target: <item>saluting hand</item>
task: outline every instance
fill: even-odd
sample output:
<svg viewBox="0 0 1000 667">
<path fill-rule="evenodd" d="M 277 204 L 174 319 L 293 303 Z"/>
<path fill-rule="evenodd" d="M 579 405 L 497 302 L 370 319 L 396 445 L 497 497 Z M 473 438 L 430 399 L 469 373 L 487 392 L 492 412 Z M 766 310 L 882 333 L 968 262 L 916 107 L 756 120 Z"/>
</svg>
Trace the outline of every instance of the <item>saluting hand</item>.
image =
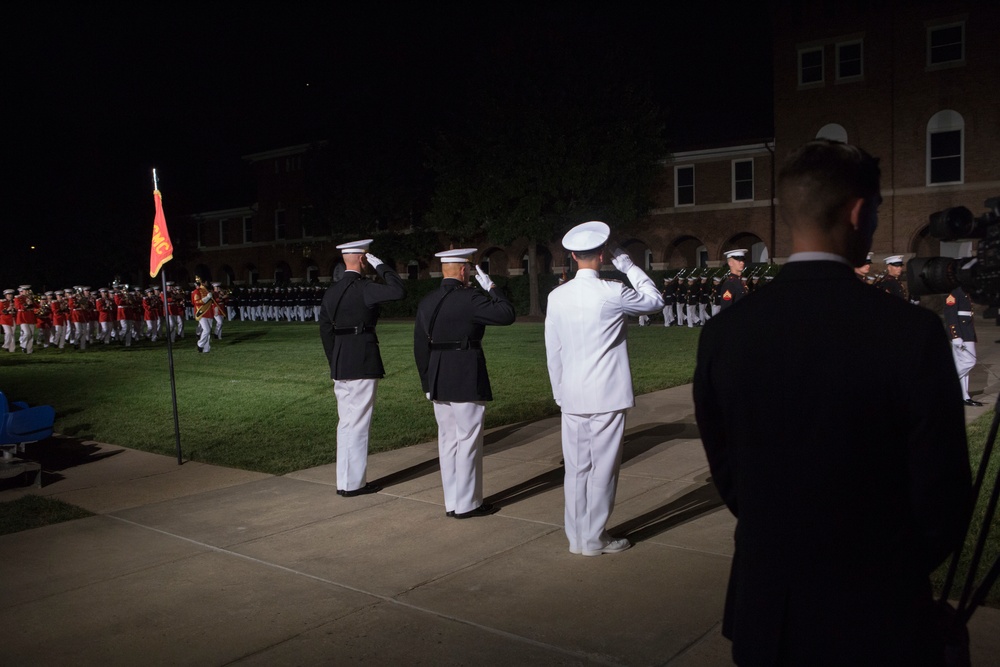
<svg viewBox="0 0 1000 667">
<path fill-rule="evenodd" d="M 370 253 L 366 253 L 365 257 L 372 269 L 375 269 L 384 262 L 378 258 Z"/>
<path fill-rule="evenodd" d="M 616 247 L 612 252 L 612 263 L 621 273 L 627 273 L 629 269 L 633 267 L 634 263 L 628 253 L 620 247 Z"/>
<path fill-rule="evenodd" d="M 476 279 L 485 291 L 489 292 L 495 286 L 488 274 L 478 265 L 476 266 L 477 274 Z"/>
</svg>

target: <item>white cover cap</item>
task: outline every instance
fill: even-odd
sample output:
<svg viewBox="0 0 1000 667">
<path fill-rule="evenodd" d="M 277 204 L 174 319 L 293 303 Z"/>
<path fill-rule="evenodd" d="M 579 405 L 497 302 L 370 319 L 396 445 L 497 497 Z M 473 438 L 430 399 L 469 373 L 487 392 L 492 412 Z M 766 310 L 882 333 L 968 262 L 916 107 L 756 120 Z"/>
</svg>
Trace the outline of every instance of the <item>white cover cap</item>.
<svg viewBox="0 0 1000 667">
<path fill-rule="evenodd" d="M 478 250 L 475 248 L 464 248 L 460 249 L 452 249 L 435 253 L 435 257 L 440 259 L 441 263 L 460 263 L 470 261 L 471 256 L 475 254 Z"/>
<path fill-rule="evenodd" d="M 31 286 L 27 284 L 23 285 L 18 286 L 18 290 L 27 291 L 25 290 L 30 290 L 30 288 Z"/>
<path fill-rule="evenodd" d="M 336 246 L 337 249 L 341 250 L 343 254 L 362 254 L 367 252 L 371 243 L 372 243 L 373 239 L 364 239 L 356 241 L 341 244 Z"/>
<path fill-rule="evenodd" d="M 865 263 L 868 264 L 872 263 L 873 259 L 873 252 L 868 252 L 866 258 Z"/>
<path fill-rule="evenodd" d="M 903 264 L 903 255 L 894 255 L 886 257 L 883 261 L 888 265 L 891 264 Z"/>
<path fill-rule="evenodd" d="M 562 244 L 565 249 L 571 251 L 587 251 L 596 249 L 605 244 L 610 236 L 610 228 L 606 223 L 598 221 L 589 221 L 575 226 L 566 233 L 562 240 Z"/>
<path fill-rule="evenodd" d="M 727 258 L 730 258 L 745 261 L 747 249 L 735 249 L 724 253 Z"/>
</svg>

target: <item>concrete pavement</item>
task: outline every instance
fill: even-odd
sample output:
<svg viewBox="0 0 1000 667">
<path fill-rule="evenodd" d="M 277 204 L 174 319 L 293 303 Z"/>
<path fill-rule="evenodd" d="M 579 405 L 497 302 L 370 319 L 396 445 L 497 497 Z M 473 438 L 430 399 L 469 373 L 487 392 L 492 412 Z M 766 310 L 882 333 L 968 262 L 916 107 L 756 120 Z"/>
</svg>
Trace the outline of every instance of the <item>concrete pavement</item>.
<svg viewBox="0 0 1000 667">
<path fill-rule="evenodd" d="M 620 485 L 610 531 L 636 543 L 625 553 L 589 558 L 570 555 L 562 529 L 563 496 L 558 417 L 495 429 L 486 435 L 485 491 L 503 510 L 491 517 L 459 521 L 444 516 L 434 442 L 370 456 L 369 478 L 386 486 L 380 494 L 343 499 L 335 494 L 336 468 L 331 464 L 278 477 L 194 463 L 97 443 L 63 442 L 72 462 L 57 471 L 47 470 L 44 487 L 0 490 L 0 502 L 27 492 L 56 497 L 96 512 L 97 516 L 0 537 L 0 626 L 7 630 L 0 655 L 8 665 L 171 664 L 212 665 L 337 664 L 412 665 L 661 665 L 703 667 L 730 664 L 730 647 L 719 630 L 732 549 L 733 520 L 713 490 L 694 421 L 689 385 L 642 396 L 629 416 Z M 973 396 L 992 406 L 999 390 L 1000 328 L 980 325 L 980 362 L 972 378 Z M 979 609 L 971 623 L 974 665 L 1000 665 L 1000 610 Z M 970 420 L 989 408 L 966 408 Z"/>
</svg>

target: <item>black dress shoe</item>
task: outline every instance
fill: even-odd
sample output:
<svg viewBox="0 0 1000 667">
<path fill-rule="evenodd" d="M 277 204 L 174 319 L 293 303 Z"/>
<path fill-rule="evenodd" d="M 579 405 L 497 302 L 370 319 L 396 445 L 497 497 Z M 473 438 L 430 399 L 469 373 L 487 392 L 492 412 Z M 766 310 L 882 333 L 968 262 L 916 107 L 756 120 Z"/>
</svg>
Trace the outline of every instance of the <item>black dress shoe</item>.
<svg viewBox="0 0 1000 667">
<path fill-rule="evenodd" d="M 968 406 L 975 407 L 981 407 L 985 404 L 981 403 L 970 398 L 964 401 L 964 404 Z"/>
<path fill-rule="evenodd" d="M 365 486 L 352 490 L 337 490 L 337 494 L 344 497 L 351 497 L 376 493 L 382 490 L 382 486 L 370 483 L 366 483 Z"/>
<path fill-rule="evenodd" d="M 446 511 L 446 516 L 449 517 L 453 517 L 455 516 L 455 512 L 453 511 Z"/>
<path fill-rule="evenodd" d="M 494 505 L 485 503 L 470 511 L 462 513 L 454 513 L 453 517 L 457 519 L 463 519 L 487 516 L 497 513 L 501 507 Z"/>
</svg>

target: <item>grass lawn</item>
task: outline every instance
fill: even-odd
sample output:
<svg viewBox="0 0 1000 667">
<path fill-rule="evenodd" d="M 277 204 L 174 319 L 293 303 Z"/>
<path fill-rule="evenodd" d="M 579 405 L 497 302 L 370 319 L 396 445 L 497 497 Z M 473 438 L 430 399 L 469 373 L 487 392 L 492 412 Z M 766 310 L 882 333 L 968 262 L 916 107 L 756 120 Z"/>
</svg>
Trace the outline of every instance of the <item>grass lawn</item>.
<svg viewBox="0 0 1000 667">
<path fill-rule="evenodd" d="M 8 534 L 56 523 L 92 516 L 91 512 L 58 500 L 32 495 L 27 495 L 13 501 L 0 503 L 0 535 Z"/>
<path fill-rule="evenodd" d="M 173 348 L 182 451 L 186 459 L 275 474 L 281 474 L 334 461 L 336 405 L 316 323 L 227 322 L 223 341 L 213 341 L 211 354 L 198 354 L 189 321 L 188 336 Z M 83 351 L 36 348 L 34 355 L 0 353 L 0 389 L 11 399 L 55 406 L 57 433 L 97 441 L 173 456 L 174 440 L 166 344 L 144 342 L 130 348 L 98 345 Z M 495 398 L 486 409 L 487 428 L 557 414 L 548 383 L 542 323 L 524 322 L 508 327 L 488 327 L 484 345 Z M 412 353 L 412 321 L 385 321 L 379 324 L 379 339 L 387 375 L 379 384 L 372 426 L 371 451 L 383 451 L 430 440 L 437 436 L 432 407 L 421 391 Z M 636 393 L 642 393 L 691 382 L 699 329 L 632 326 L 628 335 Z"/>
<path fill-rule="evenodd" d="M 985 515 L 989 492 L 1000 477 L 1000 453 L 994 449 L 983 483 L 984 488 L 973 512 L 970 531 L 960 559 L 955 580 L 950 593 L 952 599 L 960 598 L 975 545 L 982 528 Z M 977 474 L 993 417 L 992 410 L 968 426 L 968 439 L 973 480 Z M 1000 556 L 1000 514 L 996 514 L 993 518 L 979 566 L 976 584 L 980 582 L 988 569 Z M 950 562 L 950 558 L 932 577 L 936 589 L 940 591 Z M 1000 585 L 994 584 L 985 601 L 992 606 L 1000 606 Z"/>
</svg>

